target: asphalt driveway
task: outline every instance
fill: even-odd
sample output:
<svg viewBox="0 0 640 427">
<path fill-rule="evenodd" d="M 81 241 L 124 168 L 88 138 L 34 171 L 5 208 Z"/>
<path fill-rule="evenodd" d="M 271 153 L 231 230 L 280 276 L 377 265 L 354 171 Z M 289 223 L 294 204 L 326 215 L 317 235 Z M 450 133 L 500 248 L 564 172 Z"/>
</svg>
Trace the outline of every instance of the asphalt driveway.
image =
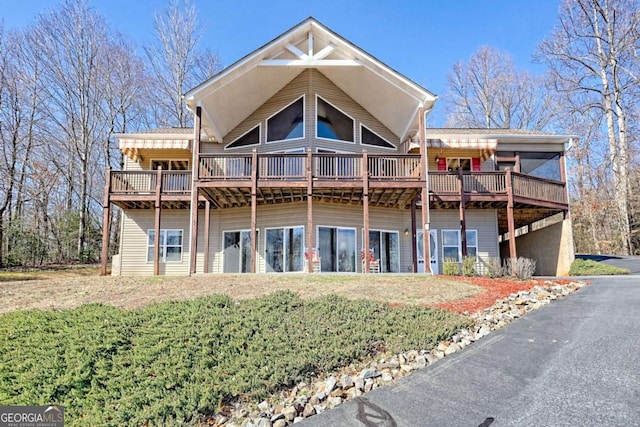
<svg viewBox="0 0 640 427">
<path fill-rule="evenodd" d="M 516 322 L 491 334 L 470 346 L 418 372 L 302 422 L 301 427 L 324 426 L 493 426 L 640 426 L 640 276 L 616 276 L 590 279 L 593 283 L 570 296 L 530 313 Z M 626 262 L 634 268 L 630 271 L 640 271 L 640 260 L 632 258 Z"/>
</svg>

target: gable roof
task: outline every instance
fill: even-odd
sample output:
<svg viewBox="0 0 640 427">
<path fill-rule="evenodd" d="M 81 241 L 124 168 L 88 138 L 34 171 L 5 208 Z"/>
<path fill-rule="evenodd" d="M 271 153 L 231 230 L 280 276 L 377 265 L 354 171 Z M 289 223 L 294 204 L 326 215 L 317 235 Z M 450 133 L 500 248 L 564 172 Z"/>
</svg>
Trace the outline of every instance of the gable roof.
<svg viewBox="0 0 640 427">
<path fill-rule="evenodd" d="M 437 98 L 434 94 L 386 65 L 310 17 L 273 40 L 238 61 L 185 94 L 186 103 L 192 111 L 198 106 L 202 107 L 202 129 L 209 137 L 219 142 L 228 133 L 305 69 L 314 68 L 320 71 L 340 89 L 352 98 L 402 140 L 418 130 L 418 108 L 431 109 Z"/>
</svg>

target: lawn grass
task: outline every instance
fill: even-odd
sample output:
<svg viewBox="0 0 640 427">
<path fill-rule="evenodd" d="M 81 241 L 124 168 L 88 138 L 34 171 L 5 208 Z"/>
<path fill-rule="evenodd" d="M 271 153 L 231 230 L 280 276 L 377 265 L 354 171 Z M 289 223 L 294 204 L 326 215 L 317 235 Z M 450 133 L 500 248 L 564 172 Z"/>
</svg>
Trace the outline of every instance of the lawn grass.
<svg viewBox="0 0 640 427">
<path fill-rule="evenodd" d="M 629 270 L 592 260 L 578 258 L 574 260 L 570 268 L 569 273 L 570 276 L 579 276 L 602 275 L 621 275 L 630 274 Z"/>
<path fill-rule="evenodd" d="M 215 295 L 181 301 L 152 304 L 140 309 L 128 310 L 101 304 L 89 304 L 63 311 L 14 311 L 0 316 L 0 405 L 64 405 L 66 426 L 98 425 L 109 426 L 172 425 L 193 425 L 218 411 L 224 402 L 234 399 L 257 399 L 314 376 L 374 355 L 381 349 L 395 352 L 432 347 L 469 323 L 469 319 L 446 311 L 413 305 L 395 306 L 366 299 L 349 299 L 334 294 L 303 299 L 291 291 L 278 291 L 269 295 L 235 301 L 228 296 Z"/>
<path fill-rule="evenodd" d="M 480 287 L 458 281 L 413 274 L 210 274 L 185 277 L 126 277 L 98 276 L 96 270 L 93 275 L 80 274 L 74 278 L 71 271 L 41 272 L 49 278 L 25 281 L 0 281 L 0 294 L 2 298 L 0 313 L 24 309 L 68 309 L 91 303 L 100 303 L 128 309 L 141 308 L 154 303 L 175 300 L 186 300 L 214 294 L 228 295 L 235 301 L 259 297 L 281 290 L 291 290 L 305 300 L 329 294 L 338 294 L 351 299 L 364 298 L 396 304 L 429 305 L 472 297 L 483 291 Z"/>
</svg>

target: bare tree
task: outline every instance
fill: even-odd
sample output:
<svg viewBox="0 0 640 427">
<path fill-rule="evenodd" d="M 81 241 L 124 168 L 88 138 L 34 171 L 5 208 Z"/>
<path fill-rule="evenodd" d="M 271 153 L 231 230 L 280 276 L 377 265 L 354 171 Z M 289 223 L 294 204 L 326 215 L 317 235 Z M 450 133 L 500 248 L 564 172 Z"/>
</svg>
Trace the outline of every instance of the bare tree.
<svg viewBox="0 0 640 427">
<path fill-rule="evenodd" d="M 447 80 L 447 95 L 445 105 L 448 112 L 447 126 L 477 128 L 516 128 L 534 130 L 544 130 L 553 116 L 551 94 L 546 90 L 543 77 L 536 77 L 525 71 L 521 72 L 516 71 L 512 59 L 508 54 L 484 45 L 467 63 L 458 62 L 454 67 Z"/>
<path fill-rule="evenodd" d="M 181 96 L 188 90 L 212 75 L 220 69 L 220 62 L 217 56 L 208 50 L 197 50 L 201 35 L 196 8 L 187 0 L 172 0 L 164 11 L 155 15 L 155 29 L 157 42 L 145 49 L 156 88 L 154 92 L 154 103 L 156 107 L 156 126 L 177 126 L 184 127 L 190 125 L 191 117 Z"/>
<path fill-rule="evenodd" d="M 569 94 L 568 98 L 577 97 L 587 101 L 582 107 L 585 113 L 593 109 L 600 111 L 608 145 L 608 162 L 613 178 L 613 195 L 617 209 L 617 227 L 622 245 L 621 252 L 627 254 L 633 251 L 629 218 L 629 202 L 630 182 L 628 173 L 630 157 L 629 144 L 630 119 L 638 114 L 636 105 L 638 101 L 640 60 L 638 53 L 640 42 L 640 0 L 566 0 L 561 7 L 559 21 L 549 38 L 542 42 L 539 48 L 539 57 L 549 66 L 555 82 L 555 90 Z"/>
</svg>

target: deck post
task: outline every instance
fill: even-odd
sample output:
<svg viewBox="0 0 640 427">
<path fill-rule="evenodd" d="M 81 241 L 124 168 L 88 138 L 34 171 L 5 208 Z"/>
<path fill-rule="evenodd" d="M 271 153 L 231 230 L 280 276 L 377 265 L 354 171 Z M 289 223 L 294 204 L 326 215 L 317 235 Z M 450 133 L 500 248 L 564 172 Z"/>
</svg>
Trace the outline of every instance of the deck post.
<svg viewBox="0 0 640 427">
<path fill-rule="evenodd" d="M 251 228 L 250 232 L 251 236 L 251 240 L 250 244 L 251 248 L 250 261 L 250 273 L 256 273 L 256 249 L 257 245 L 256 238 L 257 205 L 257 182 L 258 160 L 257 151 L 254 147 L 252 151 L 251 178 Z"/>
<path fill-rule="evenodd" d="M 162 177 L 162 166 L 159 166 L 156 173 L 155 199 L 154 204 L 155 215 L 154 224 L 154 274 L 155 276 L 159 275 L 160 241 L 160 237 L 161 205 Z"/>
<path fill-rule="evenodd" d="M 459 212 L 460 226 L 461 234 L 460 233 L 461 240 L 461 254 L 464 259 L 467 255 L 467 248 L 466 227 L 465 204 L 464 174 L 462 168 L 458 168 L 459 190 L 460 197 Z"/>
<path fill-rule="evenodd" d="M 412 269 L 413 273 L 417 273 L 417 266 L 418 262 L 417 253 L 417 238 L 416 229 L 417 225 L 416 214 L 416 201 L 415 199 L 411 201 L 411 233 L 412 255 Z"/>
<path fill-rule="evenodd" d="M 307 194 L 307 225 L 306 236 L 307 244 L 306 242 L 307 250 L 307 273 L 313 273 L 313 173 L 312 162 L 313 160 L 311 148 L 307 149 L 306 164 Z"/>
<path fill-rule="evenodd" d="M 430 236 L 429 193 L 428 162 L 425 134 L 425 112 L 423 106 L 418 109 L 419 139 L 421 162 L 421 172 L 423 175 L 425 184 L 421 190 L 421 200 L 422 204 L 421 208 L 423 236 L 423 255 L 424 273 L 432 273 L 431 267 L 430 244 Z"/>
<path fill-rule="evenodd" d="M 210 216 L 211 202 L 207 199 L 205 202 L 205 210 L 204 239 L 203 243 L 204 249 L 204 258 L 203 273 L 209 273 L 208 264 L 209 255 L 210 223 Z"/>
<path fill-rule="evenodd" d="M 561 182 L 564 184 L 564 202 L 567 203 L 569 199 L 568 195 L 568 191 L 566 175 L 566 165 L 565 161 L 566 157 L 564 151 L 560 153 L 559 161 Z M 570 212 L 568 209 L 563 212 L 563 219 L 571 219 Z"/>
<path fill-rule="evenodd" d="M 514 213 L 513 191 L 512 182 L 512 177 L 510 168 L 507 168 L 505 176 L 508 201 L 507 204 L 507 217 L 509 240 L 509 250 L 510 258 L 513 259 L 517 258 L 515 236 Z"/>
<path fill-rule="evenodd" d="M 369 179 L 368 174 L 368 156 L 366 150 L 363 150 L 362 155 L 362 168 L 363 191 L 363 246 L 362 259 L 364 260 L 363 273 L 368 274 L 370 269 L 369 248 L 370 250 L 369 227 L 369 205 L 368 182 Z"/>
<path fill-rule="evenodd" d="M 107 169 L 106 174 L 106 180 L 103 201 L 103 232 L 102 237 L 101 260 L 100 275 L 103 276 L 107 274 L 108 251 L 110 239 L 110 218 L 111 214 L 110 207 L 110 193 L 111 173 L 110 169 Z"/>
<path fill-rule="evenodd" d="M 202 111 L 201 106 L 197 106 L 194 119 L 194 136 L 192 150 L 192 179 L 191 202 L 190 209 L 191 213 L 190 236 L 189 275 L 195 274 L 196 270 L 197 252 L 198 217 L 198 208 L 199 190 L 198 186 L 199 176 L 200 135 L 201 133 L 201 121 Z"/>
</svg>

